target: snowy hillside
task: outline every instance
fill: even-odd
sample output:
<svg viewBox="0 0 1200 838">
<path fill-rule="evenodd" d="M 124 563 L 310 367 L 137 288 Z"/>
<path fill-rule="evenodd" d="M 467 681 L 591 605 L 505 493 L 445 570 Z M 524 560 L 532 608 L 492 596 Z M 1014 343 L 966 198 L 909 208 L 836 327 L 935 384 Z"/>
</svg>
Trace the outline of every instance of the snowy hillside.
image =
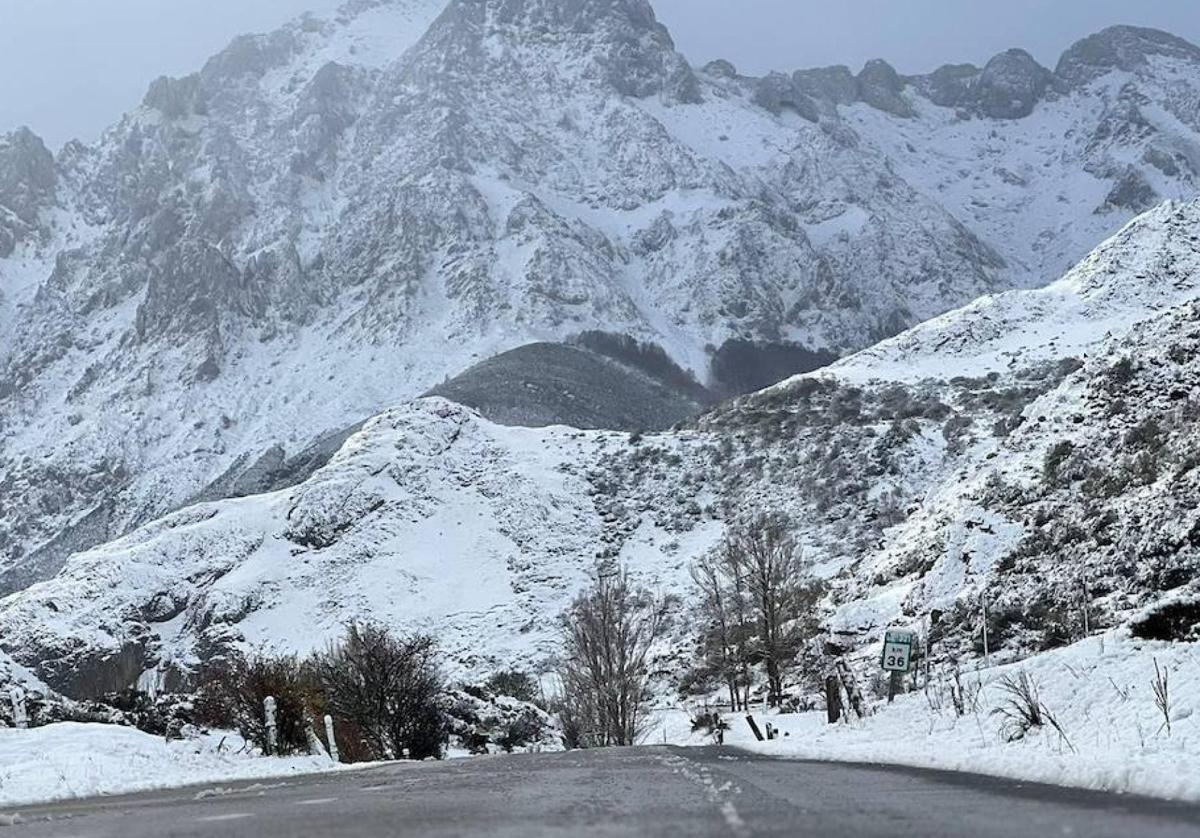
<svg viewBox="0 0 1200 838">
<path fill-rule="evenodd" d="M 111 540 L 199 498 L 212 498 L 287 460 L 501 352 L 597 329 L 657 343 L 704 384 L 731 339 L 847 354 L 987 293 L 1047 283 L 1133 215 L 1158 200 L 1196 194 L 1200 65 L 1197 49 L 1160 33 L 1111 29 L 1075 47 L 1054 74 L 1008 52 L 984 68 L 906 78 L 875 61 L 857 75 L 839 69 L 743 78 L 727 63 L 690 68 L 644 0 L 607 0 L 565 7 L 545 0 L 354 0 L 330 20 L 302 19 L 268 35 L 240 38 L 191 77 L 162 80 L 94 146 L 70 144 L 54 156 L 27 130 L 0 140 L 0 509 L 0 593 L 53 576 L 72 552 Z"/>
<path fill-rule="evenodd" d="M 201 659 L 228 645 L 308 651 L 336 635 L 346 619 L 374 617 L 436 632 L 459 669 L 481 675 L 507 664 L 537 665 L 554 646 L 556 617 L 599 557 L 617 557 L 659 590 L 687 593 L 689 562 L 719 540 L 730 520 L 765 509 L 790 513 L 800 542 L 835 587 L 829 625 L 850 649 L 874 642 L 882 626 L 943 611 L 942 655 L 968 652 L 978 634 L 977 596 L 985 590 L 993 604 L 993 648 L 1013 657 L 1078 638 L 1080 574 L 1086 574 L 1092 629 L 1143 622 L 1161 607 L 1183 608 L 1179 634 L 1187 635 L 1188 590 L 1198 557 L 1194 417 L 1200 395 L 1200 202 L 1157 208 L 1117 235 L 1049 291 L 1022 291 L 968 307 L 839 366 L 721 406 L 687 430 L 636 437 L 601 431 L 503 428 L 440 398 L 400 406 L 368 422 L 325 467 L 301 485 L 272 494 L 196 506 L 154 522 L 120 540 L 73 557 L 58 577 L 0 601 L 0 646 L 55 687 L 82 696 L 128 685 L 173 686 Z M 998 352 L 993 320 L 1035 336 L 1059 328 L 1070 340 L 1031 344 L 1027 357 Z M 958 340 L 939 368 L 922 347 Z M 887 379 L 888 370 L 903 369 L 902 351 L 922 374 Z M 1111 314 L 1100 330 L 1091 321 L 1102 303 Z M 873 372 L 843 379 L 837 370 Z M 1073 305 L 1042 305 L 1048 296 Z"/>
</svg>

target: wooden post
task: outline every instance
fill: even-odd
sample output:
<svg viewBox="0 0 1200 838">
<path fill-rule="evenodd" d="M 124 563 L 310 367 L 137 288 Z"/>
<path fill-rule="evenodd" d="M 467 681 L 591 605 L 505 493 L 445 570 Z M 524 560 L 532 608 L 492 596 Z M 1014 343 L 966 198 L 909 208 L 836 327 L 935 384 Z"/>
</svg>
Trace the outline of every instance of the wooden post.
<svg viewBox="0 0 1200 838">
<path fill-rule="evenodd" d="M 746 719 L 757 741 L 761 742 L 764 741 L 764 735 L 754 719 L 752 715 L 747 715 Z"/>
<path fill-rule="evenodd" d="M 840 690 L 837 677 L 831 673 L 825 680 L 825 686 L 828 724 L 837 724 L 840 720 L 843 709 Z"/>
<path fill-rule="evenodd" d="M 1090 620 L 1090 593 L 1086 575 L 1080 578 L 1082 601 L 1082 609 L 1084 629 L 1084 638 L 1089 637 L 1091 633 Z"/>
</svg>

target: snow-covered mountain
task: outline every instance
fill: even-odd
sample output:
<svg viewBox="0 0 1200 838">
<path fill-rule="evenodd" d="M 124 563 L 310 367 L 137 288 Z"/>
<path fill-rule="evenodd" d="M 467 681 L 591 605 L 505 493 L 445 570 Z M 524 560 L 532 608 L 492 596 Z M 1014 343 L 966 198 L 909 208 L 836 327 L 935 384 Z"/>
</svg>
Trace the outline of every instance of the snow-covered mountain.
<svg viewBox="0 0 1200 838">
<path fill-rule="evenodd" d="M 304 479 L 363 421 L 503 351 L 597 329 L 655 343 L 704 382 L 729 341 L 794 344 L 845 355 L 985 294 L 1044 284 L 1152 201 L 1194 195 L 1200 160 L 1200 51 L 1165 34 L 1118 27 L 1081 42 L 1053 73 L 1009 52 L 979 70 L 958 66 L 924 77 L 902 77 L 883 63 L 746 79 L 726 63 L 689 67 L 643 0 L 353 0 L 331 20 L 303 19 L 268 35 L 240 38 L 191 77 L 155 81 L 143 102 L 90 147 L 73 142 L 54 156 L 26 130 L 0 143 L 0 593 L 55 575 L 71 552 L 104 543 L 196 500 L 241 494 L 230 487 L 279 488 Z"/>
<path fill-rule="evenodd" d="M 192 506 L 70 560 L 58 577 L 0 601 L 2 649 L 58 689 L 87 695 L 131 684 L 171 684 L 199 660 L 229 645 L 303 651 L 323 645 L 350 618 L 374 618 L 435 631 L 462 670 L 482 674 L 504 664 L 536 665 L 556 643 L 556 617 L 599 557 L 615 557 L 662 591 L 687 592 L 689 562 L 720 540 L 730 522 L 759 510 L 789 513 L 801 544 L 834 585 L 832 626 L 847 645 L 874 641 L 880 626 L 942 610 L 946 653 L 970 645 L 979 616 L 969 605 L 986 589 L 999 616 L 993 642 L 1013 652 L 1056 645 L 1072 632 L 1081 574 L 1087 574 L 1094 627 L 1119 624 L 1185 590 L 1199 559 L 1195 417 L 1200 406 L 1200 202 L 1165 205 L 1137 219 L 1049 289 L 1012 292 L 966 307 L 834 366 L 716 408 L 685 430 L 640 436 L 610 432 L 502 427 L 439 397 L 404 404 L 369 421 L 324 468 L 298 486 L 266 495 Z M 1048 335 L 1057 329 L 1064 339 L 1029 340 L 1019 352 L 1010 334 Z"/>
</svg>

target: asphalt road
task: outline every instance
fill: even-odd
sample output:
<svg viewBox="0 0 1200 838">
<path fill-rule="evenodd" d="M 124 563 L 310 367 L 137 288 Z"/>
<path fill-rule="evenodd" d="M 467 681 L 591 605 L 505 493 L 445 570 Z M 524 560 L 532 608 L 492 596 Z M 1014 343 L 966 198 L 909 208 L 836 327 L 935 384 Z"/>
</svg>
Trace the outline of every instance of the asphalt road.
<svg viewBox="0 0 1200 838">
<path fill-rule="evenodd" d="M 190 789 L 24 809 L 15 825 L 0 828 L 0 837 L 73 836 L 92 838 L 164 838 L 168 836 L 221 836 L 253 838 L 280 836 L 444 836 L 536 838 L 540 836 L 817 836 L 821 838 L 891 836 L 990 838 L 994 836 L 1078 836 L 1082 838 L 1200 836 L 1200 808 L 963 775 L 876 767 L 775 761 L 723 749 L 644 748 L 631 750 L 486 758 L 431 764 L 410 764 L 314 777 Z"/>
</svg>

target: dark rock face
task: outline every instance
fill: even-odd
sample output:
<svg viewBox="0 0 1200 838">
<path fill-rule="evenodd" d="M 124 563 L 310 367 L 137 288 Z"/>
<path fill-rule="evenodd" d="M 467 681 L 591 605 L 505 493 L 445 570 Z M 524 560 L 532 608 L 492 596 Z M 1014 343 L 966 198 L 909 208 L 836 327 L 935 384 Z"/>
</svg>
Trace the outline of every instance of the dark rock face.
<svg viewBox="0 0 1200 838">
<path fill-rule="evenodd" d="M 930 74 L 913 78 L 909 80 L 923 95 L 936 105 L 960 109 L 969 114 L 997 119 L 1020 119 L 1027 116 L 1055 85 L 1054 75 L 1024 50 L 1012 49 L 994 57 L 982 70 L 970 64 L 946 65 Z"/>
<path fill-rule="evenodd" d="M 915 115 L 911 106 L 901 95 L 904 88 L 904 82 L 893 67 L 885 61 L 876 59 L 867 63 L 857 78 L 858 92 L 859 98 L 868 105 L 900 117 L 908 118 Z"/>
<path fill-rule="evenodd" d="M 758 83 L 754 99 L 757 104 L 777 115 L 787 110 L 791 110 L 810 122 L 819 123 L 820 116 L 817 106 L 814 101 L 797 87 L 789 76 L 779 73 L 772 73 Z"/>
<path fill-rule="evenodd" d="M 792 78 L 794 87 L 802 93 L 816 99 L 828 101 L 839 105 L 852 104 L 858 100 L 858 84 L 851 70 L 845 66 L 828 67 L 797 71 Z"/>
<path fill-rule="evenodd" d="M 1140 171 L 1130 167 L 1115 183 L 1100 211 L 1110 211 L 1116 209 L 1127 210 L 1140 213 L 1149 209 L 1159 203 L 1159 196 Z"/>
<path fill-rule="evenodd" d="M 454 0 L 440 20 L 441 24 L 457 20 L 487 21 L 536 33 L 566 32 L 593 35 L 598 43 L 603 44 L 607 53 L 602 59 L 602 71 L 606 79 L 619 94 L 639 98 L 661 94 L 683 103 L 700 102 L 699 84 L 690 66 L 677 52 L 668 30 L 658 21 L 648 0 Z"/>
<path fill-rule="evenodd" d="M 1200 48 L 1179 37 L 1153 29 L 1128 26 L 1116 26 L 1079 41 L 1064 54 L 1056 69 L 1056 75 L 1073 86 L 1084 85 L 1113 70 L 1135 71 L 1145 66 L 1149 57 L 1154 55 L 1200 62 Z"/>
<path fill-rule="evenodd" d="M 0 138 L 0 258 L 10 255 L 17 244 L 40 233 L 39 217 L 42 210 L 53 205 L 56 197 L 57 173 L 53 157 L 40 138 L 27 128 L 22 128 Z"/>
<path fill-rule="evenodd" d="M 914 78 L 913 82 L 920 92 L 936 105 L 944 107 L 962 108 L 973 105 L 975 101 L 974 91 L 978 83 L 981 70 L 972 64 L 943 65 L 931 74 Z"/>
<path fill-rule="evenodd" d="M 734 64 L 727 60 L 722 59 L 718 59 L 707 63 L 702 70 L 708 75 L 720 78 L 736 78 L 738 74 L 737 70 Z"/>
<path fill-rule="evenodd" d="M 1020 119 L 1030 115 L 1051 86 L 1053 77 L 1050 71 L 1040 65 L 1028 52 L 1018 49 L 1012 49 L 998 55 L 987 64 L 979 79 L 976 94 L 977 107 L 983 115 L 998 119 Z"/>
<path fill-rule="evenodd" d="M 169 254 L 160 269 L 150 276 L 145 300 L 137 311 L 137 335 L 143 339 L 168 332 L 195 334 L 218 326 L 222 309 L 228 306 L 239 313 L 252 316 L 258 308 L 257 302 L 244 286 L 240 270 L 215 248 L 188 241 L 183 247 Z"/>
<path fill-rule="evenodd" d="M 201 94 L 199 73 L 179 79 L 163 76 L 152 83 L 143 101 L 144 106 L 157 110 L 168 119 L 181 119 L 193 114 L 203 115 L 207 110 Z"/>
</svg>

